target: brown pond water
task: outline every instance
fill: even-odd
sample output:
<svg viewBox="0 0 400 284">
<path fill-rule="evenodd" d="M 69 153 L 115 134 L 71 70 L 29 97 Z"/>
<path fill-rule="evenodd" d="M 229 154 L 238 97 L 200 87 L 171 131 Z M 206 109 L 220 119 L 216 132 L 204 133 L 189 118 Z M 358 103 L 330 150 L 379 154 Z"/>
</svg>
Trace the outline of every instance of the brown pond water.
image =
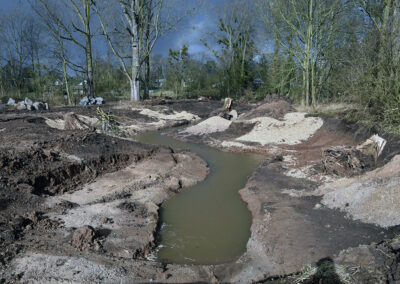
<svg viewBox="0 0 400 284">
<path fill-rule="evenodd" d="M 197 144 L 185 143 L 155 132 L 148 132 L 135 137 L 138 141 L 149 144 L 168 146 L 174 149 L 187 149 L 203 158 L 208 164 L 210 168 L 210 173 L 204 181 L 190 188 L 185 190 L 163 204 L 160 210 L 160 216 L 161 226 L 159 234 L 159 244 L 153 257 L 160 262 L 183 264 L 187 263 L 196 264 L 217 264 L 235 261 L 245 252 L 247 242 L 250 236 L 251 214 L 237 192 L 245 186 L 249 176 L 258 166 L 264 157 L 250 154 L 222 152 L 206 146 Z"/>
</svg>

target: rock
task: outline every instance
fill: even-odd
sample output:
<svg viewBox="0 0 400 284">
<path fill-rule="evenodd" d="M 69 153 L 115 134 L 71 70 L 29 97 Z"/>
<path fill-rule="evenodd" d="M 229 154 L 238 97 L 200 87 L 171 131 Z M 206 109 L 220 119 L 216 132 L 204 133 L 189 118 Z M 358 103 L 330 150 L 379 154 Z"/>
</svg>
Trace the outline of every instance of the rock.
<svg viewBox="0 0 400 284">
<path fill-rule="evenodd" d="M 111 219 L 107 218 L 108 217 L 104 217 L 101 219 L 101 223 L 104 224 L 110 223 Z"/>
<path fill-rule="evenodd" d="M 33 109 L 32 105 L 28 104 L 26 104 L 26 109 L 30 111 Z"/>
<path fill-rule="evenodd" d="M 16 101 L 14 99 L 10 98 L 9 99 L 7 103 L 7 105 L 10 105 L 15 106 L 16 105 Z"/>
<path fill-rule="evenodd" d="M 381 154 L 386 144 L 386 140 L 377 135 L 373 135 L 362 144 L 358 146 L 357 145 L 357 149 L 367 155 L 370 154 L 374 156 L 377 161 L 378 158 Z"/>
<path fill-rule="evenodd" d="M 29 98 L 25 98 L 24 103 L 27 105 L 33 105 L 32 99 L 31 101 Z"/>
<path fill-rule="evenodd" d="M 93 244 L 94 239 L 96 234 L 94 229 L 90 226 L 84 226 L 75 230 L 72 237 L 72 243 L 71 241 L 72 246 L 80 250 L 82 250 L 89 249 Z"/>
<path fill-rule="evenodd" d="M 34 104 L 33 102 L 32 109 L 35 110 L 44 110 L 46 109 L 46 105 L 44 103 L 40 102 L 35 102 Z"/>
<path fill-rule="evenodd" d="M 28 184 L 26 184 L 22 183 L 24 184 L 20 184 L 17 186 L 17 190 L 25 193 L 30 193 L 30 194 L 34 192 L 34 187 Z"/>
<path fill-rule="evenodd" d="M 26 110 L 27 108 L 27 107 L 24 101 L 20 101 L 22 102 L 18 102 L 18 104 L 16 106 L 17 110 Z"/>
<path fill-rule="evenodd" d="M 391 245 L 389 245 L 392 250 L 395 251 L 400 251 L 400 241 L 396 240 L 394 240 L 394 241 L 389 244 Z"/>
<path fill-rule="evenodd" d="M 93 99 L 97 102 L 94 104 L 99 105 L 105 104 L 105 100 L 101 97 L 96 97 L 98 98 Z"/>
<path fill-rule="evenodd" d="M 102 97 L 90 98 L 86 96 L 80 101 L 80 105 L 84 106 L 91 105 L 100 105 L 105 103 L 105 101 Z"/>
<path fill-rule="evenodd" d="M 0 239 L 1 239 L 6 242 L 12 242 L 16 240 L 16 234 L 14 230 L 7 230 L 5 231 L 0 233 Z"/>
<path fill-rule="evenodd" d="M 80 105 L 84 106 L 89 105 L 89 98 L 86 96 L 82 98 L 80 102 Z"/>
<path fill-rule="evenodd" d="M 230 120 L 234 121 L 235 120 L 238 118 L 238 114 L 236 110 L 231 110 L 233 111 L 229 112 L 230 118 Z"/>
</svg>

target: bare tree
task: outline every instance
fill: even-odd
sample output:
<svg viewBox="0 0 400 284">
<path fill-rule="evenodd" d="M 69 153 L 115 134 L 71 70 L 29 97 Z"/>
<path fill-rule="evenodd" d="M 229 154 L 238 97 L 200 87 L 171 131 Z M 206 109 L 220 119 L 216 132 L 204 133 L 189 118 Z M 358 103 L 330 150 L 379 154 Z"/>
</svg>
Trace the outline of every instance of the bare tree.
<svg viewBox="0 0 400 284">
<path fill-rule="evenodd" d="M 51 19 L 45 21 L 50 21 L 56 24 L 56 28 L 53 27 L 53 33 L 59 35 L 61 40 L 66 40 L 71 42 L 78 47 L 84 52 L 86 60 L 86 65 L 82 66 L 69 61 L 70 66 L 80 72 L 85 73 L 88 96 L 93 98 L 94 94 L 93 69 L 92 40 L 94 35 L 92 31 L 92 20 L 91 22 L 93 1 L 89 0 L 83 0 L 79 2 L 75 0 L 64 0 L 53 2 L 55 0 L 36 0 L 41 3 L 41 7 L 37 9 L 43 15 L 42 20 L 46 17 Z M 65 17 L 56 12 L 60 9 L 59 2 L 62 2 L 66 8 L 76 16 L 77 21 L 72 17 Z M 66 10 L 62 12 L 67 12 Z"/>
<path fill-rule="evenodd" d="M 105 36 L 114 54 L 119 60 L 123 70 L 130 83 L 131 90 L 130 95 L 132 101 L 140 101 L 140 81 L 141 67 L 145 65 L 144 76 L 144 97 L 148 97 L 150 81 L 150 56 L 157 41 L 168 32 L 176 27 L 182 19 L 191 12 L 186 11 L 183 15 L 177 16 L 173 14 L 171 9 L 166 8 L 164 0 L 118 0 L 119 7 L 117 14 L 123 15 L 123 21 L 112 24 L 106 20 L 104 2 L 96 1 L 95 10 L 97 14 Z M 126 52 L 126 46 L 121 45 L 115 38 L 115 34 L 128 36 L 130 42 L 129 53 Z M 123 30 L 119 29 L 123 26 Z"/>
<path fill-rule="evenodd" d="M 27 54 L 31 65 L 32 73 L 32 82 L 34 86 L 35 91 L 41 93 L 42 87 L 42 68 L 41 63 L 42 53 L 44 49 L 44 42 L 43 40 L 45 37 L 43 26 L 34 15 L 29 15 L 27 19 L 29 23 L 25 30 L 25 45 L 27 50 Z"/>
<path fill-rule="evenodd" d="M 0 35 L 4 47 L 3 60 L 2 60 L 5 64 L 4 70 L 8 75 L 11 84 L 19 93 L 22 87 L 24 78 L 23 75 L 23 69 L 25 64 L 29 57 L 27 52 L 25 35 L 27 28 L 30 24 L 27 16 L 24 11 L 14 11 L 3 18 L 3 26 Z"/>
<path fill-rule="evenodd" d="M 37 0 L 29 0 L 30 6 L 34 11 L 42 20 L 44 24 L 47 28 L 54 45 L 53 53 L 57 59 L 61 62 L 63 74 L 64 85 L 67 96 L 68 105 L 72 105 L 72 96 L 69 85 L 68 74 L 67 72 L 69 60 L 67 56 L 67 52 L 65 46 L 65 40 L 63 39 L 65 36 L 62 27 L 60 23 L 57 19 L 63 18 L 56 12 L 57 10 L 55 6 L 52 7 L 53 14 L 49 15 L 46 7 L 50 8 L 51 3 L 45 4 L 48 6 L 43 7 L 44 4 Z"/>
</svg>

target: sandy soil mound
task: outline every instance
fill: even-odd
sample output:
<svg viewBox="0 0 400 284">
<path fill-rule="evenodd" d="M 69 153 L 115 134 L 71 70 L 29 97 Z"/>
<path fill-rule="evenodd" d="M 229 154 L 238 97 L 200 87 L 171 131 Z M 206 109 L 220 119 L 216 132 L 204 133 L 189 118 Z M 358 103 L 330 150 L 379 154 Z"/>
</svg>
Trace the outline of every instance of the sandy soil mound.
<svg viewBox="0 0 400 284">
<path fill-rule="evenodd" d="M 330 208 L 336 208 L 348 213 L 356 220 L 360 220 L 363 222 L 376 224 L 380 226 L 385 227 L 400 225 L 400 155 L 393 157 L 392 161 L 383 167 L 370 172 L 360 177 L 345 179 L 321 186 L 317 191 L 319 194 L 324 195 L 322 203 Z"/>
<path fill-rule="evenodd" d="M 194 135 L 200 135 L 213 133 L 218 132 L 222 132 L 228 129 L 232 122 L 232 121 L 223 118 L 218 116 L 214 116 L 196 125 L 189 127 L 180 133 L 184 133 Z"/>
<path fill-rule="evenodd" d="M 77 129 L 79 130 L 88 129 L 92 127 L 98 126 L 100 122 L 97 118 L 94 118 L 82 115 L 78 115 L 72 112 L 68 112 L 70 113 L 65 114 L 63 118 L 64 119 L 49 119 L 51 118 L 46 119 L 46 124 L 52 128 L 58 129 L 61 130 L 73 130 Z"/>
<path fill-rule="evenodd" d="M 280 119 L 284 117 L 287 113 L 293 110 L 292 106 L 287 102 L 285 101 L 274 101 L 274 102 L 263 104 L 255 109 L 241 116 L 241 119 L 252 119 L 260 117 L 271 117 L 276 119 Z"/>
<path fill-rule="evenodd" d="M 323 121 L 321 118 L 311 117 L 306 118 L 306 113 L 299 113 L 287 113 L 282 121 L 267 117 L 260 117 L 249 120 L 252 123 L 256 123 L 256 125 L 251 132 L 236 139 L 237 141 L 254 142 L 264 145 L 272 143 L 293 145 L 298 144 L 310 138 L 316 131 L 322 127 Z"/>
<path fill-rule="evenodd" d="M 140 114 L 155 118 L 157 118 L 161 120 L 189 120 L 189 121 L 201 119 L 196 115 L 194 115 L 185 111 L 179 112 L 171 111 L 171 113 L 166 113 L 161 111 L 157 111 L 149 109 L 142 109 L 141 111 L 140 109 Z"/>
</svg>

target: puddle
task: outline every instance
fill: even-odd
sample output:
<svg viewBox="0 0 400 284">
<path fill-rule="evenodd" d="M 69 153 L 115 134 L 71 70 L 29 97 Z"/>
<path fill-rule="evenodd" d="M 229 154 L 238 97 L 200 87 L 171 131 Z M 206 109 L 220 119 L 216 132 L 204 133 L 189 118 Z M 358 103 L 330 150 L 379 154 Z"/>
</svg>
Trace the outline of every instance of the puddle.
<svg viewBox="0 0 400 284">
<path fill-rule="evenodd" d="M 248 177 L 258 166 L 264 157 L 251 154 L 222 152 L 203 145 L 194 144 L 182 142 L 155 132 L 148 132 L 135 137 L 139 142 L 168 146 L 174 149 L 186 149 L 197 154 L 207 162 L 211 170 L 206 180 L 197 185 L 185 190 L 163 204 L 160 210 L 160 216 L 161 226 L 159 238 L 159 245 L 154 256 L 156 260 L 167 263 L 186 264 L 217 264 L 235 261 L 246 251 L 246 245 L 250 236 L 251 214 L 237 192 L 245 186 Z"/>
</svg>

